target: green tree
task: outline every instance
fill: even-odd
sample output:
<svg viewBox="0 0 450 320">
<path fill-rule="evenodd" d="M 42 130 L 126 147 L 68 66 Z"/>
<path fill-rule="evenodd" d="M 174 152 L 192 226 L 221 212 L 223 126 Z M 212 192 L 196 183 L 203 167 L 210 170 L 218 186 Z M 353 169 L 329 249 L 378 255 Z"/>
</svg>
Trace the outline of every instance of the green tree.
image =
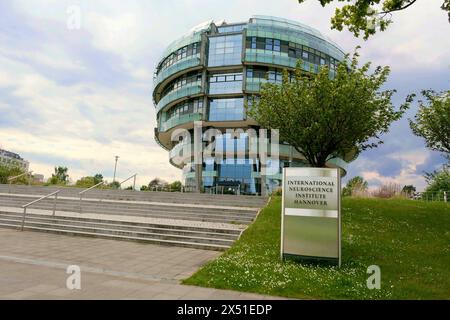
<svg viewBox="0 0 450 320">
<path fill-rule="evenodd" d="M 373 73 L 369 74 L 370 62 L 359 68 L 358 64 L 358 54 L 356 50 L 349 64 L 342 63 L 338 65 L 335 77 L 330 77 L 328 66 L 322 67 L 317 75 L 312 76 L 303 72 L 298 64 L 292 82 L 285 70 L 282 84 L 267 83 L 262 86 L 260 100 L 255 100 L 247 106 L 248 115 L 258 122 L 261 127 L 269 129 L 278 129 L 281 140 L 288 143 L 304 156 L 313 167 L 325 167 L 326 162 L 334 158 L 357 154 L 366 149 L 375 147 L 384 142 L 379 138 L 382 134 L 387 132 L 392 122 L 400 119 L 412 101 L 413 96 L 409 96 L 397 112 L 391 102 L 391 98 L 395 90 L 380 91 L 390 72 L 389 67 L 377 67 Z"/>
<path fill-rule="evenodd" d="M 346 4 L 340 8 L 337 8 L 334 15 L 331 20 L 332 29 L 336 29 L 342 31 L 345 26 L 358 38 L 362 32 L 364 35 L 364 39 L 368 39 L 369 37 L 377 32 L 377 28 L 381 31 L 385 31 L 392 22 L 392 17 L 393 13 L 404 10 L 412 6 L 417 0 L 330 0 L 318 0 L 323 7 L 331 3 L 340 2 L 351 2 L 350 4 Z M 447 12 L 450 20 L 450 0 L 442 0 L 441 9 Z M 302 3 L 307 0 L 297 0 Z"/>
<path fill-rule="evenodd" d="M 417 188 L 412 185 L 406 185 L 408 186 L 404 186 L 402 190 L 402 193 L 409 195 L 411 195 L 415 193 Z"/>
<path fill-rule="evenodd" d="M 154 188 L 163 188 L 168 186 L 168 183 L 161 179 L 157 177 L 150 181 L 150 182 L 148 186 L 149 190 L 152 190 Z"/>
<path fill-rule="evenodd" d="M 169 185 L 171 192 L 180 192 L 182 188 L 182 183 L 180 181 L 176 181 L 174 182 Z"/>
<path fill-rule="evenodd" d="M 59 166 L 54 168 L 54 174 L 52 174 L 52 176 L 48 181 L 48 183 L 54 185 L 63 184 L 63 185 L 68 183 L 69 179 L 68 170 L 68 168 L 66 167 Z"/>
<path fill-rule="evenodd" d="M 120 183 L 117 181 L 113 181 L 115 182 L 112 182 L 108 184 L 107 185 L 108 188 L 113 189 L 120 189 L 121 187 Z"/>
<path fill-rule="evenodd" d="M 419 100 L 419 110 L 414 120 L 410 120 L 410 125 L 415 135 L 416 135 L 425 139 L 427 147 L 435 151 L 442 152 L 450 160 L 450 90 L 445 92 L 437 93 L 431 90 L 426 90 L 421 93 L 426 99 L 427 101 Z"/>
<path fill-rule="evenodd" d="M 104 178 L 102 174 L 97 174 L 93 177 L 94 179 L 94 185 L 98 184 L 102 182 L 103 182 L 103 180 Z"/>
<path fill-rule="evenodd" d="M 444 167 L 443 169 L 439 171 L 435 171 L 432 173 L 428 173 L 425 175 L 426 181 L 427 179 L 428 187 L 426 188 L 426 192 L 438 192 L 445 191 L 449 192 L 450 190 L 450 171 L 448 167 Z"/>
<path fill-rule="evenodd" d="M 347 186 L 343 188 L 343 196 L 350 196 L 354 195 L 358 192 L 366 192 L 368 189 L 368 182 L 363 179 L 362 177 L 358 176 L 356 176 L 348 181 L 346 185 Z"/>
<path fill-rule="evenodd" d="M 12 177 L 18 176 L 25 173 L 26 172 L 22 169 L 18 167 L 14 166 L 6 166 L 2 164 L 0 164 L 0 184 L 5 184 L 9 183 L 8 179 Z M 25 176 L 23 176 L 11 182 L 14 184 L 27 184 L 28 182 L 29 177 Z"/>
<path fill-rule="evenodd" d="M 80 188 L 88 188 L 92 187 L 97 184 L 95 178 L 96 177 L 83 177 L 75 183 L 75 187 L 76 186 Z"/>
</svg>

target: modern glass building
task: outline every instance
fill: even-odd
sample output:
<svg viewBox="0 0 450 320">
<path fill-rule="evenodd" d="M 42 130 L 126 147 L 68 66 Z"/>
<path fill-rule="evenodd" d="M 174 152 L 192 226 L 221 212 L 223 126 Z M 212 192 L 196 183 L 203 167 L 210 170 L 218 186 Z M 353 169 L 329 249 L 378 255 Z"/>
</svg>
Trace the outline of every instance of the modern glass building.
<svg viewBox="0 0 450 320">
<path fill-rule="evenodd" d="M 155 128 L 155 138 L 160 145 L 170 152 L 170 163 L 183 170 L 184 185 L 208 192 L 218 186 L 228 186 L 242 194 L 266 194 L 281 185 L 282 168 L 292 166 L 308 166 L 303 156 L 282 141 L 278 144 L 279 156 L 271 159 L 264 165 L 271 167 L 269 174 L 262 174 L 260 158 L 249 157 L 249 136 L 244 133 L 237 137 L 226 133 L 227 129 L 240 128 L 244 130 L 252 129 L 259 130 L 259 125 L 245 114 L 245 101 L 251 101 L 249 97 L 257 97 L 263 83 L 281 83 L 283 69 L 293 70 L 301 58 L 303 71 L 313 74 L 317 73 L 321 65 L 329 65 L 331 78 L 338 62 L 344 60 L 344 52 L 332 41 L 316 30 L 298 22 L 266 16 L 253 16 L 248 22 L 238 23 L 215 22 L 209 21 L 193 29 L 185 36 L 172 43 L 165 51 L 155 71 L 153 96 L 157 114 L 157 128 Z M 192 152 L 186 152 L 186 148 L 193 152 L 192 141 L 173 139 L 173 134 L 178 129 L 183 129 L 193 133 L 195 124 L 202 123 L 202 134 L 212 127 L 224 133 L 222 137 L 217 137 L 215 143 L 225 152 L 234 151 L 234 156 L 224 159 L 203 155 L 200 164 L 194 164 Z M 342 168 L 344 175 L 348 163 L 355 155 L 346 155 L 339 159 L 334 159 L 327 166 Z"/>
</svg>

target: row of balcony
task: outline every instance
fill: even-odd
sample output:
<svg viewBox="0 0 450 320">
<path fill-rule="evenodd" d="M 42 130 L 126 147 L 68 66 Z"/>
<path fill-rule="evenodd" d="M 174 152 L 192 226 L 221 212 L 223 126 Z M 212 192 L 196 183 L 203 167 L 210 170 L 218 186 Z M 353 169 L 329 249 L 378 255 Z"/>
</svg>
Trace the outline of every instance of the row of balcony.
<svg viewBox="0 0 450 320">
<path fill-rule="evenodd" d="M 201 65 L 201 63 L 200 54 L 196 54 L 198 55 L 188 57 L 179 61 L 176 63 L 165 69 L 156 75 L 156 77 L 154 80 L 154 86 L 155 88 L 162 82 L 173 75 L 185 70 L 196 67 Z"/>
<path fill-rule="evenodd" d="M 171 118 L 161 123 L 160 127 L 159 128 L 159 132 L 166 132 L 171 129 L 180 125 L 196 121 L 201 121 L 203 117 L 201 113 L 191 113 L 193 114 L 188 114 L 182 115 L 178 117 Z"/>
<path fill-rule="evenodd" d="M 295 68 L 298 62 L 298 59 L 279 54 L 276 54 L 262 50 L 254 49 L 246 49 L 245 54 L 244 63 L 257 63 L 282 66 L 289 68 Z M 165 80 L 174 75 L 182 71 L 201 66 L 200 54 L 181 60 L 158 74 L 155 79 L 155 88 Z M 317 73 L 319 70 L 319 66 L 315 64 L 307 62 L 303 62 L 302 65 L 303 70 L 310 72 Z"/>
<path fill-rule="evenodd" d="M 178 162 L 182 162 L 182 164 L 186 164 L 192 161 L 193 153 L 194 155 L 193 149 L 194 150 L 193 144 L 180 143 L 176 145 L 170 150 L 169 155 L 170 159 L 174 159 L 177 158 Z M 292 157 L 294 159 L 303 159 L 304 157 L 290 146 L 281 144 L 278 145 L 279 151 L 279 156 L 282 158 L 288 159 Z M 246 152 L 241 152 L 244 157 Z M 207 147 L 205 143 L 203 143 L 203 147 Z M 270 150 L 270 144 L 266 147 Z"/>
<path fill-rule="evenodd" d="M 321 35 L 311 35 L 312 29 L 301 31 L 296 28 L 295 29 L 285 28 L 276 28 L 268 26 L 263 26 L 255 24 L 250 24 L 247 30 L 246 37 L 254 37 L 271 38 L 303 45 L 310 47 L 328 55 L 340 61 L 344 59 L 345 55 L 342 49 L 339 48 L 334 42 L 329 39 L 323 39 Z"/>
<path fill-rule="evenodd" d="M 274 55 L 262 52 L 258 50 L 251 49 L 247 49 L 246 54 L 245 61 L 252 63 L 260 63 L 283 66 L 291 68 L 295 67 L 297 63 L 297 59 L 279 55 Z M 197 82 L 189 86 L 183 87 L 164 96 L 158 103 L 156 107 L 157 114 L 167 106 L 179 100 L 190 97 L 200 95 L 204 92 L 200 83 Z M 166 78 L 185 69 L 188 69 L 200 65 L 200 58 L 194 57 L 177 63 L 166 69 L 158 75 L 159 81 L 163 81 Z M 165 132 L 179 125 L 194 121 L 198 121 L 202 119 L 202 115 L 198 113 L 194 114 L 190 114 L 168 120 L 162 123 L 159 128 L 159 132 Z M 260 79 L 248 78 L 246 81 L 244 90 L 248 92 L 260 92 L 262 84 L 268 82 L 266 79 Z M 303 62 L 303 68 L 308 71 L 317 72 L 319 67 L 317 65 L 307 62 Z M 239 90 L 237 94 L 242 93 Z"/>
<path fill-rule="evenodd" d="M 217 171 L 202 171 L 202 177 L 205 178 L 214 178 L 219 176 Z M 282 175 L 281 173 L 277 173 L 275 174 L 267 175 L 268 178 L 276 180 L 282 180 Z M 184 178 L 187 179 L 193 179 L 197 176 L 195 172 L 189 172 L 184 174 Z M 261 177 L 261 173 L 259 172 L 252 172 L 251 174 L 251 178 L 254 179 L 260 179 Z"/>
<path fill-rule="evenodd" d="M 166 106 L 173 102 L 178 100 L 182 98 L 193 96 L 202 93 L 202 87 L 200 83 L 194 83 L 190 85 L 183 87 L 168 94 L 161 99 L 158 103 L 156 107 L 156 112 L 158 113 Z"/>
<path fill-rule="evenodd" d="M 194 149 L 193 144 L 180 143 L 175 146 L 169 151 L 169 155 L 170 161 L 174 166 L 181 167 L 189 163 L 193 160 L 193 151 Z M 292 147 L 288 145 L 282 144 L 278 145 L 279 151 L 279 157 L 282 159 L 289 159 L 300 160 L 305 158 L 301 154 Z M 348 162 L 347 162 L 341 158 L 335 158 L 328 161 L 328 166 L 342 169 L 345 173 L 348 169 Z M 260 178 L 260 173 L 255 173 L 255 176 L 252 176 L 252 178 Z M 271 150 L 269 144 L 266 150 Z M 206 147 L 206 143 L 203 143 L 203 147 Z M 245 153 L 241 156 L 245 157 Z"/>
</svg>

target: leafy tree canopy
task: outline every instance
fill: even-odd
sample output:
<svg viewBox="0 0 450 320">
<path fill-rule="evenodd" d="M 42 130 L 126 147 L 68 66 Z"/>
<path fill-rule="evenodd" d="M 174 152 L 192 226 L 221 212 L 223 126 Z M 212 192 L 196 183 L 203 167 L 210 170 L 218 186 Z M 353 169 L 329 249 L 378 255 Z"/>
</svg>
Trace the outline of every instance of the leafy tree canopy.
<svg viewBox="0 0 450 320">
<path fill-rule="evenodd" d="M 76 182 L 76 186 L 78 187 L 87 188 L 91 187 L 100 183 L 103 182 L 103 176 L 100 174 L 96 174 L 95 176 L 91 176 L 83 177 Z"/>
<path fill-rule="evenodd" d="M 103 180 L 104 178 L 102 174 L 97 174 L 93 177 L 94 179 L 94 184 L 99 184 L 99 183 L 103 182 Z"/>
<path fill-rule="evenodd" d="M 108 184 L 107 183 L 107 188 L 116 189 L 120 189 L 121 187 L 120 182 L 116 181 L 114 181 L 112 182 Z"/>
<path fill-rule="evenodd" d="M 435 171 L 432 173 L 427 173 L 425 177 L 429 186 L 426 188 L 426 192 L 436 192 L 445 191 L 450 192 L 450 171 L 448 166 L 443 168 L 443 169 L 439 171 Z"/>
<path fill-rule="evenodd" d="M 167 182 L 166 182 L 163 180 L 159 178 L 156 178 L 151 181 L 150 180 L 149 186 L 148 184 L 149 189 L 156 187 L 162 187 L 167 186 Z"/>
<path fill-rule="evenodd" d="M 378 30 L 385 31 L 392 22 L 392 17 L 393 13 L 404 10 L 412 6 L 418 0 L 318 0 L 323 7 L 331 3 L 340 2 L 348 3 L 340 8 L 337 8 L 334 15 L 331 20 L 332 28 L 342 31 L 345 26 L 358 38 L 362 32 L 366 40 Z M 442 0 L 441 9 L 447 12 L 450 20 L 450 0 Z M 307 0 L 298 0 L 300 4 Z"/>
<path fill-rule="evenodd" d="M 181 191 L 182 187 L 182 183 L 179 181 L 175 181 L 169 185 L 170 189 L 170 191 L 174 192 L 178 192 Z"/>
<path fill-rule="evenodd" d="M 9 178 L 21 175 L 22 174 L 26 172 L 21 168 L 14 166 L 6 166 L 2 164 L 0 164 L 0 183 L 3 184 L 7 184 Z M 29 177 L 25 176 L 23 176 L 11 182 L 14 184 L 27 184 L 28 182 Z"/>
<path fill-rule="evenodd" d="M 367 191 L 368 187 L 368 182 L 363 179 L 362 177 L 358 176 L 356 176 L 348 181 L 346 185 L 343 190 L 343 196 L 351 196 L 358 192 L 363 192 Z"/>
<path fill-rule="evenodd" d="M 403 193 L 410 195 L 416 192 L 416 187 L 415 187 L 412 185 L 406 185 L 408 186 L 404 186 L 402 190 Z"/>
<path fill-rule="evenodd" d="M 445 92 L 437 93 L 431 90 L 422 91 L 422 95 L 426 98 L 426 101 L 420 100 L 419 103 L 419 110 L 414 120 L 410 120 L 410 125 L 415 135 L 416 135 L 425 139 L 427 147 L 435 151 L 442 152 L 450 160 L 450 90 Z"/>
<path fill-rule="evenodd" d="M 57 185 L 59 184 L 64 185 L 68 183 L 69 181 L 68 168 L 66 167 L 59 166 L 54 168 L 54 174 L 52 174 L 52 176 L 48 181 L 49 184 L 53 185 Z"/>
<path fill-rule="evenodd" d="M 262 86 L 260 100 L 255 99 L 247 107 L 248 115 L 254 119 L 261 127 L 268 129 L 278 129 L 281 141 L 289 143 L 314 167 L 324 167 L 329 160 L 339 157 L 346 157 L 357 154 L 366 149 L 376 147 L 383 142 L 380 137 L 383 133 L 387 133 L 392 122 L 400 119 L 412 101 L 413 96 L 408 96 L 404 104 L 396 111 L 391 101 L 392 96 L 396 90 L 379 91 L 387 79 L 390 71 L 388 67 L 376 67 L 372 74 L 369 71 L 371 64 L 367 63 L 360 67 L 358 63 L 358 54 L 357 49 L 350 62 L 338 64 L 336 76 L 330 77 L 328 66 L 323 66 L 317 75 L 306 74 L 298 64 L 292 81 L 285 70 L 282 84 L 267 83 Z"/>
</svg>

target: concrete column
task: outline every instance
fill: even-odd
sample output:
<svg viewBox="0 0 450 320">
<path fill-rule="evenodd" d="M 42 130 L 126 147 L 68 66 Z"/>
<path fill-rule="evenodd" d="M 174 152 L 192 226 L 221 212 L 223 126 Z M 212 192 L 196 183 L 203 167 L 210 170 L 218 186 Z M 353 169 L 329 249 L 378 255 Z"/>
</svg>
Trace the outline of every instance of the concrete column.
<svg viewBox="0 0 450 320">
<path fill-rule="evenodd" d="M 266 197 L 267 195 L 266 180 L 266 176 L 261 175 L 261 195 L 262 197 Z"/>
<path fill-rule="evenodd" d="M 201 193 L 202 191 L 202 174 L 203 168 L 202 164 L 196 164 L 195 167 L 195 173 L 196 187 L 196 191 L 197 193 Z"/>
<path fill-rule="evenodd" d="M 264 164 L 260 162 L 260 171 L 261 191 L 261 195 L 262 197 L 266 197 L 267 195 L 266 178 L 267 177 L 266 173 L 266 169 L 265 164 Z"/>
<path fill-rule="evenodd" d="M 202 182 L 203 160 L 203 140 L 202 133 L 203 135 L 202 121 L 195 121 L 194 124 L 194 160 L 195 170 L 196 190 L 197 194 L 202 192 Z"/>
</svg>

